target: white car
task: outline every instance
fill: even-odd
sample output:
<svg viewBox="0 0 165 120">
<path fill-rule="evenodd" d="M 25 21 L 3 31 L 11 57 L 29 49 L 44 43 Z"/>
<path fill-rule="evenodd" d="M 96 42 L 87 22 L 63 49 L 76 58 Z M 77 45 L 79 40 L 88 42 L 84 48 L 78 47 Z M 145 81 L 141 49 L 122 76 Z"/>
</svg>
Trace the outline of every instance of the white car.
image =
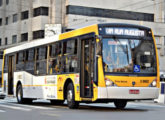
<svg viewBox="0 0 165 120">
<path fill-rule="evenodd" d="M 5 96 L 2 92 L 2 88 L 0 86 L 0 99 L 4 99 L 5 97 Z"/>
</svg>

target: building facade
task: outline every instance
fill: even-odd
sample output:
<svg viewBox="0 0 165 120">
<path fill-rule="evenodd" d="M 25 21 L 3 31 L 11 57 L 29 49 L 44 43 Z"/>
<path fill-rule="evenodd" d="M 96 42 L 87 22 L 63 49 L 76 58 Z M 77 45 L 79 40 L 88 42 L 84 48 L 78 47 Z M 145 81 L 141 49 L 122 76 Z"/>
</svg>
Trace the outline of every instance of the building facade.
<svg viewBox="0 0 165 120">
<path fill-rule="evenodd" d="M 160 70 L 165 73 L 165 29 L 165 0 L 0 0 L 0 50 L 34 40 L 40 38 L 44 38 L 44 34 L 45 24 L 61 24 L 62 26 L 63 32 L 68 30 L 77 28 L 96 23 L 126 23 L 143 25 L 152 28 L 155 35 L 156 40 L 159 54 L 160 66 Z"/>
</svg>

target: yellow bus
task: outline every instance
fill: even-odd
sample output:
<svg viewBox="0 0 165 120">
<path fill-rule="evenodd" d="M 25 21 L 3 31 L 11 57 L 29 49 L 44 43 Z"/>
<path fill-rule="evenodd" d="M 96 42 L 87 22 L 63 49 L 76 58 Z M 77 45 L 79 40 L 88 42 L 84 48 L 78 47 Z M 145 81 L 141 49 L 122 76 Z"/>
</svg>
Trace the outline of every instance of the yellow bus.
<svg viewBox="0 0 165 120">
<path fill-rule="evenodd" d="M 43 99 L 50 100 L 52 104 L 62 104 L 66 100 L 69 108 L 78 108 L 79 103 L 105 103 L 114 102 L 116 108 L 124 109 L 128 101 L 141 100 L 150 100 L 158 97 L 159 89 L 159 72 L 158 55 L 155 41 L 153 33 L 151 29 L 143 26 L 127 24 L 110 23 L 108 24 L 97 24 L 74 30 L 47 38 L 37 40 L 4 50 L 2 80 L 3 92 L 7 95 L 11 95 L 16 96 L 18 103 L 29 103 L 37 99 Z"/>
</svg>

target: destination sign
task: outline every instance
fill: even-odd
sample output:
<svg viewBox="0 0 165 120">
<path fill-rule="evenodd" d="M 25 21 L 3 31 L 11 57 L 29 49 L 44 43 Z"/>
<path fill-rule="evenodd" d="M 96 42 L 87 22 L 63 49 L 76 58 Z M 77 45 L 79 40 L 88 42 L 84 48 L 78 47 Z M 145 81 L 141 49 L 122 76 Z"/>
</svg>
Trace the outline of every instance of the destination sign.
<svg viewBox="0 0 165 120">
<path fill-rule="evenodd" d="M 140 37 L 145 36 L 145 31 L 137 29 L 129 28 L 105 28 L 105 33 L 109 35 L 122 35 L 131 36 L 135 36 Z"/>
</svg>

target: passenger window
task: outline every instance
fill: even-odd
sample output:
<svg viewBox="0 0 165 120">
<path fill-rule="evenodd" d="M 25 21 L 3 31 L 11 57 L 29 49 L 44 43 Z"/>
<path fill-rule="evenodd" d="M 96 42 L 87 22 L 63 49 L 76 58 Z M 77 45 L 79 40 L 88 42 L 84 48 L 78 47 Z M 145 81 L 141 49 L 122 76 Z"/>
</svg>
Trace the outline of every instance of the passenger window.
<svg viewBox="0 0 165 120">
<path fill-rule="evenodd" d="M 61 46 L 62 48 L 61 43 L 56 43 L 51 45 L 50 46 L 50 55 L 51 57 L 55 57 L 61 54 Z"/>
<path fill-rule="evenodd" d="M 63 54 L 76 54 L 77 52 L 77 40 L 70 40 L 63 43 Z"/>
<path fill-rule="evenodd" d="M 46 60 L 42 61 L 37 61 L 36 66 L 36 74 L 39 75 L 46 74 L 47 72 L 47 67 Z"/>
<path fill-rule="evenodd" d="M 18 53 L 17 54 L 16 59 L 17 57 L 16 62 L 16 70 L 24 70 L 24 59 L 25 61 L 24 56 L 24 52 L 23 51 Z"/>
<path fill-rule="evenodd" d="M 37 49 L 37 60 L 40 60 L 47 59 L 47 46 L 42 47 L 38 48 Z"/>
<path fill-rule="evenodd" d="M 37 48 L 36 61 L 37 59 L 36 64 L 36 72 L 34 72 L 38 75 L 43 75 L 47 74 L 47 59 L 46 61 L 47 57 L 47 46 L 44 46 Z"/>
<path fill-rule="evenodd" d="M 61 56 L 60 56 L 62 52 L 61 53 L 62 47 L 61 42 L 60 42 L 50 45 L 50 58 L 48 63 L 49 69 L 48 70 L 49 74 L 56 74 L 61 72 Z"/>
<path fill-rule="evenodd" d="M 4 67 L 4 73 L 7 73 L 8 71 L 8 56 L 5 56 L 5 60 Z"/>
<path fill-rule="evenodd" d="M 26 55 L 25 60 L 26 61 L 25 64 L 25 70 L 30 73 L 33 74 L 34 74 L 34 62 L 35 54 L 35 50 L 34 49 L 30 49 L 26 51 Z"/>
<path fill-rule="evenodd" d="M 75 39 L 71 40 L 69 40 L 63 43 L 63 54 L 64 54 L 62 58 L 62 72 L 68 72 L 66 73 L 71 72 L 76 72 L 78 71 L 77 67 L 78 69 L 78 64 L 77 49 L 77 40 Z"/>
<path fill-rule="evenodd" d="M 26 61 L 30 61 L 34 60 L 34 53 L 35 53 L 34 49 L 29 49 L 31 50 L 27 50 L 26 53 L 26 59 L 25 57 Z"/>
<path fill-rule="evenodd" d="M 18 63 L 20 63 L 24 61 L 24 52 L 20 52 L 18 53 L 17 54 L 17 59 L 18 57 L 17 62 Z"/>
<path fill-rule="evenodd" d="M 54 59 L 50 59 L 49 62 L 49 74 L 56 74 L 61 72 L 61 57 L 58 57 Z"/>
</svg>

